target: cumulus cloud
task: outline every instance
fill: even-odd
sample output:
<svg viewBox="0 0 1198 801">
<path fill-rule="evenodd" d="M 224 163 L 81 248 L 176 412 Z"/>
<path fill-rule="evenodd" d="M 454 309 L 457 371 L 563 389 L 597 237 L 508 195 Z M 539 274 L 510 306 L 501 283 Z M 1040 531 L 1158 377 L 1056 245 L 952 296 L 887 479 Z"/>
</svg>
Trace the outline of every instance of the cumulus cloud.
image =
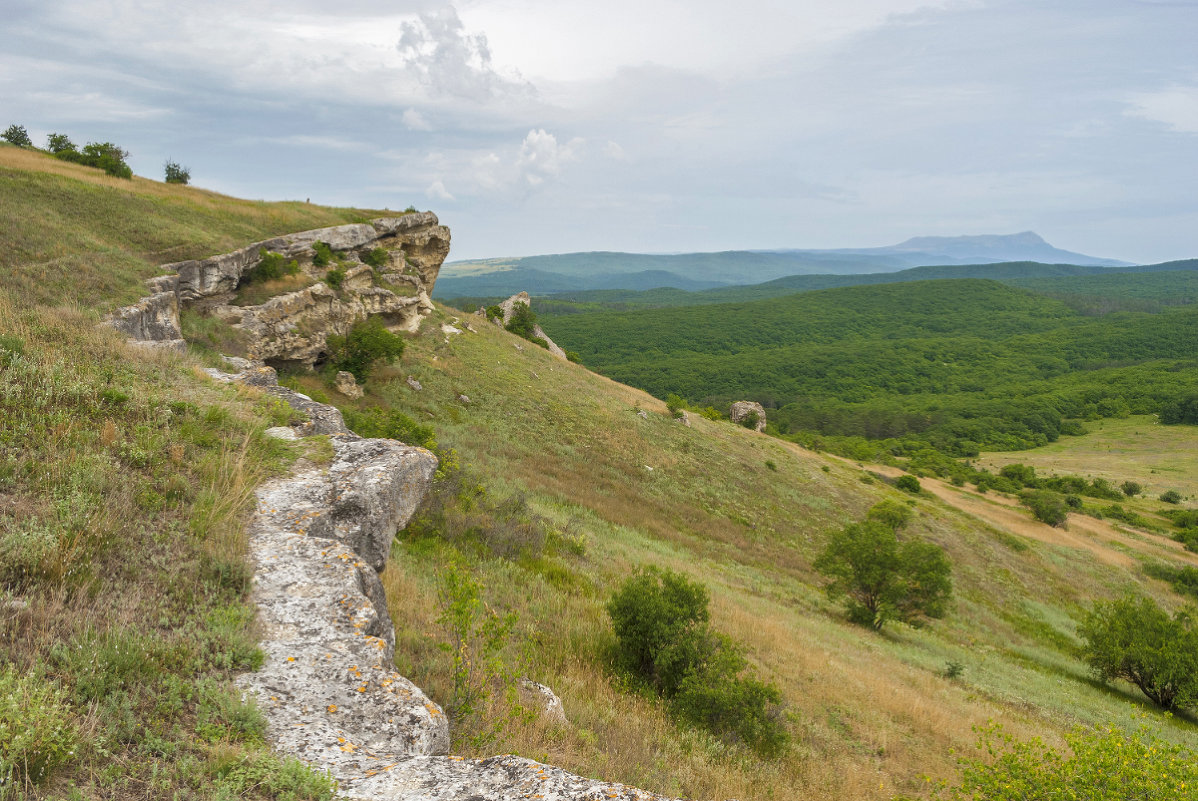
<svg viewBox="0 0 1198 801">
<path fill-rule="evenodd" d="M 535 129 L 529 131 L 522 143 L 516 165 L 524 181 L 531 186 L 541 185 L 547 178 L 560 176 L 562 164 L 576 160 L 583 144 L 583 139 L 575 138 L 563 145 L 558 143 L 556 136 L 543 129 Z"/>
<path fill-rule="evenodd" d="M 425 192 L 426 196 L 433 200 L 450 201 L 455 199 L 453 195 L 447 190 L 442 180 L 435 180 L 426 188 Z"/>
<path fill-rule="evenodd" d="M 396 47 L 406 66 L 417 74 L 422 82 L 433 94 L 477 101 L 488 101 L 502 94 L 530 91 L 531 87 L 523 80 L 502 77 L 494 67 L 486 35 L 482 33 L 467 33 L 454 6 L 448 5 L 440 9 L 420 14 L 416 20 L 404 22 L 401 27 L 401 35 Z"/>
</svg>

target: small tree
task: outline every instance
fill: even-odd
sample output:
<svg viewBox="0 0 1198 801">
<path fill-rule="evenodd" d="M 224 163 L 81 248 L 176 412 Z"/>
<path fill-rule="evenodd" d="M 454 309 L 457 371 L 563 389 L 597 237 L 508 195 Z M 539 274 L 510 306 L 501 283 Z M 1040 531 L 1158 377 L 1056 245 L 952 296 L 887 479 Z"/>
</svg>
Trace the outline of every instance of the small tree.
<svg viewBox="0 0 1198 801">
<path fill-rule="evenodd" d="M 898 478 L 895 483 L 895 487 L 906 492 L 917 494 L 921 491 L 921 486 L 918 478 L 912 475 L 906 474 Z"/>
<path fill-rule="evenodd" d="M 365 381 L 378 363 L 394 361 L 402 355 L 405 346 L 404 339 L 386 329 L 379 318 L 373 317 L 354 325 L 346 336 L 334 335 L 327 337 L 327 343 L 333 364 L 337 369 L 349 371 L 360 381 Z"/>
<path fill-rule="evenodd" d="M 1020 494 L 1020 502 L 1029 508 L 1036 519 L 1049 525 L 1064 528 L 1067 520 L 1069 507 L 1064 496 L 1058 493 L 1046 490 L 1028 490 Z"/>
<path fill-rule="evenodd" d="M 1134 683 L 1146 696 L 1163 709 L 1170 710 L 1192 706 L 1198 701 L 1198 632 L 1194 631 L 1190 618 L 1182 612 L 1172 617 L 1149 598 L 1129 596 L 1111 602 L 1097 602 L 1078 628 L 1084 641 L 1083 655 L 1096 675 L 1105 681 L 1118 678 Z"/>
<path fill-rule="evenodd" d="M 67 135 L 58 133 L 50 133 L 47 139 L 47 149 L 54 155 L 70 151 L 76 151 L 76 146 Z"/>
<path fill-rule="evenodd" d="M 831 580 L 826 590 L 831 599 L 846 598 L 849 620 L 879 630 L 891 619 L 918 626 L 927 618 L 943 617 L 951 592 L 951 567 L 942 549 L 934 544 L 915 540 L 899 542 L 896 529 L 907 523 L 905 519 L 895 524 L 897 505 L 884 507 L 880 503 L 863 522 L 849 525 L 833 534 L 813 566 Z"/>
<path fill-rule="evenodd" d="M 511 317 L 505 327 L 510 332 L 527 339 L 533 339 L 536 322 L 536 316 L 527 303 L 517 303 L 513 305 Z"/>
<path fill-rule="evenodd" d="M 24 126 L 12 124 L 0 135 L 6 141 L 18 147 L 32 147 L 32 142 Z"/>
<path fill-rule="evenodd" d="M 171 160 L 167 160 L 164 165 L 165 179 L 166 183 L 180 184 L 185 185 L 189 184 L 190 178 L 190 170 Z"/>
<path fill-rule="evenodd" d="M 1133 497 L 1142 493 L 1143 491 L 1143 487 L 1140 483 L 1129 480 L 1123 482 L 1120 486 L 1120 488 L 1126 497 Z"/>
<path fill-rule="evenodd" d="M 697 632 L 706 632 L 709 595 L 703 586 L 674 571 L 646 568 L 628 579 L 609 601 L 607 608 L 619 645 L 619 658 L 630 671 L 647 679 L 660 691 L 669 695 L 700 659 L 699 653 L 683 654 L 684 647 L 706 638 L 692 636 Z"/>
<path fill-rule="evenodd" d="M 1171 504 L 1179 504 L 1182 499 L 1181 494 L 1175 490 L 1167 490 L 1160 495 L 1159 499 L 1163 502 Z"/>
</svg>

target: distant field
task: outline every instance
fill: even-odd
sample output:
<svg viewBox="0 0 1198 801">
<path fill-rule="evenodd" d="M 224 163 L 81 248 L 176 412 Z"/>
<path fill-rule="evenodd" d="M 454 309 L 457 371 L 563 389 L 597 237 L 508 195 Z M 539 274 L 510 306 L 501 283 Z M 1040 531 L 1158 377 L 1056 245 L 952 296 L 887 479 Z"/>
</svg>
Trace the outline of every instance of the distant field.
<svg viewBox="0 0 1198 801">
<path fill-rule="evenodd" d="M 1136 415 L 1123 419 L 1105 419 L 1085 424 L 1091 433 L 1078 437 L 1068 437 L 1042 447 L 1020 452 L 983 453 L 977 464 L 996 470 L 1007 464 L 1020 463 L 1033 466 L 1041 473 L 1067 473 L 1106 478 L 1117 485 L 1126 479 L 1142 483 L 1154 508 L 1161 505 L 1154 500 L 1163 492 L 1172 489 L 1181 493 L 1191 506 L 1198 495 L 1198 427 L 1183 425 L 1164 426 L 1156 422 L 1154 415 Z"/>
</svg>

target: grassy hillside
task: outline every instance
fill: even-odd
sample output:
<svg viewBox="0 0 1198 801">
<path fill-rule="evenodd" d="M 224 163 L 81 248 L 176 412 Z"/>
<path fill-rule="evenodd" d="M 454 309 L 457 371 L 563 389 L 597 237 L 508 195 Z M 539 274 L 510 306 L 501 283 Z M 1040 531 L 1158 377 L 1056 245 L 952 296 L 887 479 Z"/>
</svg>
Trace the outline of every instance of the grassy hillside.
<svg viewBox="0 0 1198 801">
<path fill-rule="evenodd" d="M 953 563 L 956 597 L 950 617 L 925 629 L 893 628 L 878 636 L 847 623 L 839 607 L 826 600 L 811 562 L 830 531 L 859 516 L 881 498 L 907 498 L 867 469 L 693 414 L 690 429 L 671 419 L 654 398 L 586 372 L 471 316 L 476 332 L 445 336 L 435 324 L 410 343 L 402 362 L 372 379 L 361 405 L 392 407 L 435 428 L 439 446 L 456 450 L 467 486 L 486 488 L 465 519 L 431 516 L 403 539 L 384 578 L 400 630 L 399 666 L 442 699 L 452 687 L 449 659 L 438 647 L 437 572 L 448 560 L 464 563 L 483 586 L 486 603 L 518 614 L 517 633 L 505 654 L 512 665 L 561 692 L 572 726 L 560 731 L 535 723 L 512 723 L 484 746 L 459 731 L 458 746 L 479 754 L 510 749 L 583 772 L 693 797 L 889 799 L 897 792 L 924 795 L 924 776 L 952 777 L 952 750 L 973 743 L 972 725 L 1000 719 L 1019 735 L 1046 734 L 1052 741 L 1074 724 L 1130 720 L 1143 706 L 1129 693 L 1096 685 L 1074 655 L 1076 620 L 1090 601 L 1135 587 L 1173 605 L 1179 601 L 1162 584 L 1141 574 L 1142 562 L 1198 563 L 1168 539 L 1102 528 L 1100 540 L 1070 539 L 999 499 L 940 485 L 962 508 L 931 493 L 913 500 L 919 533 L 946 548 Z M 661 704 L 627 689 L 612 667 L 613 638 L 603 606 L 615 586 L 645 563 L 681 570 L 711 588 L 715 625 L 746 644 L 760 673 L 779 684 L 791 713 L 796 742 L 780 759 L 764 762 L 713 737 L 674 724 Z M 1153 718 L 1152 726 L 1188 743 L 1196 731 L 1188 719 Z M 337 398 L 316 375 L 291 379 L 305 391 Z M 962 665 L 961 678 L 944 678 L 949 663 Z M 405 381 L 410 375 L 424 387 L 414 392 Z"/>
<path fill-rule="evenodd" d="M 259 664 L 242 525 L 257 482 L 284 469 L 299 453 L 263 437 L 262 431 L 289 415 L 256 395 L 202 379 L 192 358 L 128 349 L 115 332 L 94 327 L 98 311 L 139 295 L 138 278 L 154 273 L 158 259 L 208 254 L 261 236 L 350 218 L 349 212 L 292 204 L 275 205 L 234 200 L 200 190 L 109 178 L 97 171 L 0 146 L 1 270 L 0 289 L 0 797 L 11 798 L 185 799 L 330 798 L 328 782 L 295 762 L 278 758 L 264 744 L 264 718 L 229 684 L 233 674 Z M 31 782 L 43 769 L 48 777 L 37 786 Z"/>
<path fill-rule="evenodd" d="M 1074 654 L 1077 620 L 1091 602 L 1133 588 L 1177 609 L 1183 600 L 1144 567 L 1198 561 L 1167 538 L 1095 523 L 1083 533 L 1045 527 L 993 491 L 985 497 L 927 479 L 921 495 L 901 493 L 889 484 L 893 475 L 694 415 L 689 428 L 672 419 L 653 397 L 568 363 L 472 316 L 473 333 L 445 334 L 457 312 L 440 308 L 395 365 L 375 372 L 358 403 L 336 396 L 320 374 L 291 375 L 289 382 L 359 414 L 401 412 L 432 431 L 405 426 L 423 441 L 435 435 L 447 475 L 396 548 L 383 578 L 397 629 L 397 665 L 443 703 L 456 696 L 445 595 L 451 563 L 479 584 L 485 608 L 518 616 L 494 667 L 549 683 L 563 698 L 570 725 L 556 728 L 493 699 L 454 732 L 456 747 L 474 755 L 513 751 L 592 775 L 690 797 L 891 799 L 896 793 L 927 798 L 927 777 L 955 777 L 954 752 L 974 743 L 973 726 L 997 719 L 1021 740 L 1037 734 L 1056 745 L 1074 724 L 1133 724 L 1139 714 L 1165 739 L 1198 746 L 1195 721 L 1151 712 L 1130 686 L 1097 684 Z M 254 484 L 300 457 L 323 459 L 319 440 L 297 448 L 263 438 L 262 430 L 286 415 L 252 390 L 210 384 L 191 358 L 134 351 L 93 324 L 96 311 L 130 294 L 169 243 L 157 227 L 177 212 L 182 249 L 197 256 L 293 227 L 330 223 L 347 211 L 250 203 L 151 182 L 107 183 L 92 172 L 3 150 L 2 179 L 26 186 L 35 202 L 21 218 L 4 240 L 29 258 L 8 263 L 0 295 L 0 720 L 0 748 L 12 748 L 14 725 L 43 735 L 37 750 L 57 761 L 41 785 L 17 776 L 17 798 L 327 798 L 321 778 L 268 752 L 260 714 L 229 690 L 229 675 L 256 662 L 241 525 Z M 636 567 L 673 567 L 709 588 L 714 626 L 746 646 L 751 666 L 782 691 L 793 741 L 773 760 L 676 721 L 661 702 L 614 669 L 606 600 Z M 879 634 L 852 624 L 826 596 L 812 562 L 830 534 L 885 498 L 911 505 L 913 534 L 943 546 L 953 564 L 954 598 L 946 618 L 920 630 L 894 624 Z M 1052 301 L 994 293 L 991 308 L 996 339 L 1018 328 L 1030 309 L 1058 313 Z M 60 241 L 56 264 L 75 264 L 73 287 L 45 260 L 49 240 L 25 219 L 58 203 Z M 1187 469 L 1188 461 L 1167 452 L 1154 468 Z M 210 208 L 207 222 L 183 225 L 191 206 Z M 43 289 L 49 279 L 63 282 L 65 296 Z M 777 331 L 809 330 L 797 319 Z M 860 314 L 886 316 L 882 302 Z"/>
<path fill-rule="evenodd" d="M 134 301 L 145 293 L 139 281 L 156 273 L 159 264 L 223 253 L 254 241 L 289 232 L 370 219 L 383 213 L 351 209 L 335 209 L 298 202 L 276 203 L 240 200 L 193 187 L 170 185 L 138 177 L 128 180 L 111 177 L 97 169 L 63 162 L 37 152 L 0 144 L 0 272 L 5 276 L 4 288 L 20 301 L 46 306 L 69 305 L 107 309 Z"/>
</svg>

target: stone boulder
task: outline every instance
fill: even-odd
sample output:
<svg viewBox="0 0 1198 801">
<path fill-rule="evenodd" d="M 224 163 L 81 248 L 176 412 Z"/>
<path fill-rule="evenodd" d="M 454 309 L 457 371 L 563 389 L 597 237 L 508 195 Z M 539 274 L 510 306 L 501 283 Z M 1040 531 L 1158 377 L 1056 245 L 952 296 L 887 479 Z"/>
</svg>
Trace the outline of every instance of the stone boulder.
<svg viewBox="0 0 1198 801">
<path fill-rule="evenodd" d="M 561 700 L 552 689 L 545 685 L 528 679 L 521 679 L 519 685 L 519 695 L 521 704 L 536 711 L 552 723 L 559 725 L 564 725 L 568 723 Z"/>
<path fill-rule="evenodd" d="M 732 404 L 730 410 L 730 420 L 739 425 L 743 425 L 756 414 L 756 422 L 753 429 L 759 432 L 764 431 L 766 424 L 766 415 L 764 407 L 758 402 L 738 401 Z"/>
<path fill-rule="evenodd" d="M 360 398 L 365 394 L 363 390 L 352 373 L 345 371 L 338 371 L 334 384 L 335 389 L 340 393 L 350 398 Z"/>
</svg>

